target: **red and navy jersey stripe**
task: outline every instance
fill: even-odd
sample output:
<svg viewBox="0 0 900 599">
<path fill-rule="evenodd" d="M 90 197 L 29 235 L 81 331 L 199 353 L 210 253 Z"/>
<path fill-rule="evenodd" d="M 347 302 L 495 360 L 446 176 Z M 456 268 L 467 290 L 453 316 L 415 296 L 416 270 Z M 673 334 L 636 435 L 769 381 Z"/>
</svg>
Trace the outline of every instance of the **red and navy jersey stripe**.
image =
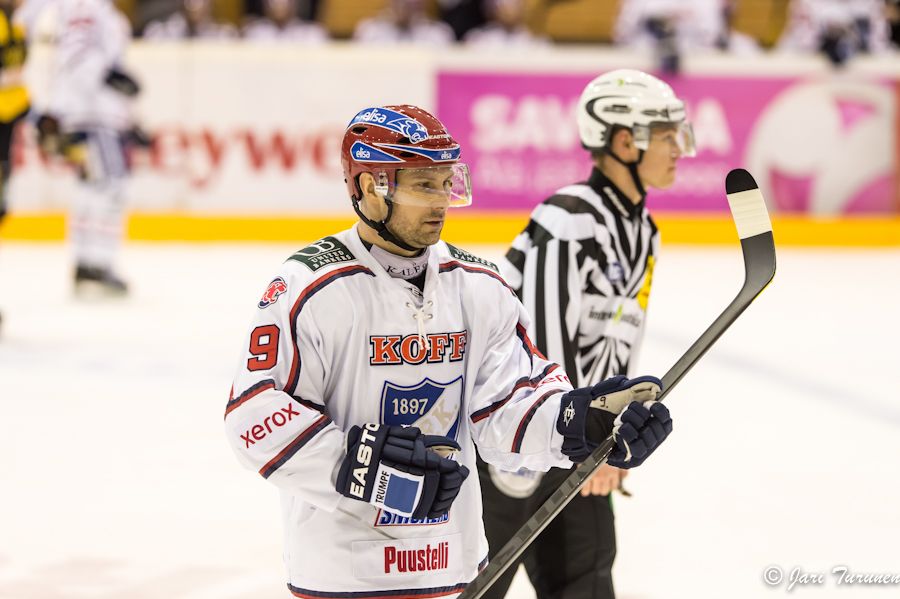
<svg viewBox="0 0 900 599">
<path fill-rule="evenodd" d="M 514 453 L 519 453 L 521 449 L 522 444 L 527 427 L 536 412 L 546 401 L 549 397 L 557 393 L 563 393 L 565 390 L 553 389 L 542 395 L 528 411 L 521 421 L 516 433 L 511 451 Z"/>
<path fill-rule="evenodd" d="M 288 589 L 294 596 L 304 599 L 403 599 L 426 599 L 446 596 L 459 593 L 467 587 L 469 583 L 461 583 L 453 586 L 426 588 L 402 589 L 382 591 L 336 592 L 315 591 L 301 588 L 288 583 Z M 478 566 L 479 573 L 485 568 L 489 559 L 485 557 Z"/>
<path fill-rule="evenodd" d="M 531 379 L 524 377 L 518 380 L 511 392 L 504 398 L 493 403 L 492 404 L 473 413 L 470 417 L 473 423 L 482 420 L 507 403 L 518 390 L 528 387 L 533 388 L 538 386 L 542 380 L 559 367 L 556 363 L 551 363 L 546 367 L 542 373 Z"/>
<path fill-rule="evenodd" d="M 260 393 L 268 389 L 275 389 L 275 381 L 271 379 L 265 379 L 258 382 L 236 398 L 233 397 L 233 388 L 226 407 L 225 417 L 235 409 L 247 401 L 251 399 Z"/>
<path fill-rule="evenodd" d="M 293 456 L 319 432 L 332 422 L 328 417 L 323 415 L 317 420 L 312 425 L 302 432 L 277 455 L 260 469 L 259 474 L 266 478 L 270 476 Z"/>
<path fill-rule="evenodd" d="M 303 398 L 295 396 L 292 396 L 292 400 L 293 399 L 305 407 L 309 408 L 323 414 L 325 413 L 325 406 Z"/>
<path fill-rule="evenodd" d="M 519 323 L 517 326 L 517 335 L 520 339 L 526 352 L 532 361 L 535 355 L 544 360 L 546 360 L 546 358 L 533 344 L 527 334 L 523 325 Z"/>
<path fill-rule="evenodd" d="M 298 381 L 301 365 L 299 348 L 296 341 L 297 319 L 302 309 L 311 298 L 329 284 L 342 278 L 359 274 L 365 274 L 371 276 L 376 276 L 368 268 L 358 265 L 352 265 L 331 272 L 319 278 L 301 292 L 291 310 L 290 317 L 293 348 L 293 357 L 289 376 L 284 390 L 292 394 Z"/>
<path fill-rule="evenodd" d="M 512 293 L 513 297 L 517 297 L 515 293 L 500 275 L 488 269 L 467 265 L 454 260 L 452 261 L 440 264 L 439 272 L 441 273 L 450 272 L 457 269 L 461 269 L 470 273 L 477 273 L 487 275 L 497 280 Z"/>
</svg>

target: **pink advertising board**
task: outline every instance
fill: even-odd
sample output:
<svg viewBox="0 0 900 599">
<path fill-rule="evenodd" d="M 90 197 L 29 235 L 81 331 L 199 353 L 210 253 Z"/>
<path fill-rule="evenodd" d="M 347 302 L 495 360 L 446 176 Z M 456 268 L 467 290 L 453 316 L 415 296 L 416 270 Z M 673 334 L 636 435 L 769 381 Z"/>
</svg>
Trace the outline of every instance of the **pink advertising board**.
<svg viewBox="0 0 900 599">
<path fill-rule="evenodd" d="M 685 103 L 697 137 L 698 156 L 679 161 L 676 184 L 667 191 L 651 190 L 647 201 L 651 209 L 681 211 L 728 211 L 723 185 L 727 171 L 737 167 L 747 168 L 756 177 L 774 211 L 828 214 L 896 211 L 896 95 L 894 82 L 842 78 L 840 74 L 822 79 L 759 77 L 679 77 L 667 79 Z M 590 156 L 581 146 L 575 121 L 576 103 L 585 85 L 597 74 L 573 75 L 443 72 L 438 75 L 438 116 L 462 147 L 462 160 L 471 166 L 474 192 L 473 208 L 488 210 L 528 210 L 566 184 L 586 180 L 591 168 Z"/>
</svg>

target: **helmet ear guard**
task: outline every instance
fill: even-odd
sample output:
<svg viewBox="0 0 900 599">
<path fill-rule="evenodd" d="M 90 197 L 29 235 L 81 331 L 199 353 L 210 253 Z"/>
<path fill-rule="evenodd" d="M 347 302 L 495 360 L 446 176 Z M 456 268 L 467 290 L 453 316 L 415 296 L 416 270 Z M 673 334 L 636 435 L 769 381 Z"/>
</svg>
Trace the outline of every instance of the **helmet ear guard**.
<svg viewBox="0 0 900 599">
<path fill-rule="evenodd" d="M 376 193 L 380 194 L 387 200 L 389 192 L 389 188 L 387 174 L 383 169 L 378 172 L 378 177 L 376 181 L 375 189 Z"/>
</svg>

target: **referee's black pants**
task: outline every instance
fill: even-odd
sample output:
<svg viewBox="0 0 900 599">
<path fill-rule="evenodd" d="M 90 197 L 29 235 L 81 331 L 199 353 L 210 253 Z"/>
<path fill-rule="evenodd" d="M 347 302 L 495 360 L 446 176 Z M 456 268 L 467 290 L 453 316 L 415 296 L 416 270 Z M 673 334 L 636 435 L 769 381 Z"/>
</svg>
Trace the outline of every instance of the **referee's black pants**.
<svg viewBox="0 0 900 599">
<path fill-rule="evenodd" d="M 614 518 L 610 496 L 594 496 L 582 497 L 579 493 L 526 550 L 523 554 L 485 594 L 483 599 L 503 599 L 511 583 L 519 563 L 523 563 L 539 599 L 614 599 L 611 569 L 616 553 Z M 482 489 L 485 531 L 489 542 L 489 556 L 492 560 L 506 543 L 573 471 L 554 468 L 544 475 L 538 487 L 530 497 L 519 499 L 507 496 L 493 484 L 487 464 L 478 458 L 478 471 Z"/>
</svg>

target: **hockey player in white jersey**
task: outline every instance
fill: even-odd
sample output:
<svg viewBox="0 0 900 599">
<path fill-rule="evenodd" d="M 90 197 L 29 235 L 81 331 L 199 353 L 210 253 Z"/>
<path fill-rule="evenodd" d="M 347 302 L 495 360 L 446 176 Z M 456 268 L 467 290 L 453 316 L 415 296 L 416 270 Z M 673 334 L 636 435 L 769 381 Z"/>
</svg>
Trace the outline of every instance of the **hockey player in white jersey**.
<svg viewBox="0 0 900 599">
<path fill-rule="evenodd" d="M 78 178 L 69 219 L 69 230 L 76 261 L 75 282 L 77 292 L 87 285 L 94 286 L 105 292 L 124 293 L 127 287 L 115 272 L 115 261 L 124 231 L 124 188 L 128 171 L 124 145 L 134 125 L 132 115 L 132 97 L 138 93 L 137 83 L 122 70 L 121 62 L 131 34 L 127 18 L 118 11 L 110 0 L 59 0 L 54 3 L 57 13 L 49 106 L 38 124 L 42 147 L 49 153 L 60 153 L 76 167 Z"/>
<path fill-rule="evenodd" d="M 486 461 L 507 469 L 564 467 L 581 460 L 615 428 L 619 445 L 610 460 L 626 467 L 639 465 L 672 430 L 666 407 L 654 400 L 662 383 L 650 376 L 574 391 L 562 369 L 536 351 L 526 331 L 531 323 L 522 305 L 493 264 L 439 240 L 449 207 L 471 203 L 469 169 L 459 161 L 460 148 L 436 118 L 413 105 L 365 109 L 353 118 L 345 133 L 341 155 L 347 187 L 360 222 L 350 229 L 322 239 L 295 253 L 284 263 L 262 296 L 245 342 L 225 416 L 226 435 L 241 463 L 281 489 L 288 587 L 296 597 L 440 597 L 457 595 L 486 564 L 488 548 L 482 525 L 479 484 L 466 478 L 474 470 L 476 446 Z"/>
<path fill-rule="evenodd" d="M 577 120 L 582 144 L 592 155 L 595 165 L 587 181 L 562 188 L 535 209 L 525 230 L 515 239 L 500 268 L 534 319 L 528 331 L 537 348 L 563 367 L 575 386 L 588 386 L 632 374 L 642 337 L 654 263 L 659 251 L 659 233 L 645 205 L 646 187 L 665 189 L 674 184 L 677 160 L 694 152 L 692 130 L 685 118 L 684 104 L 663 81 L 639 71 L 622 69 L 598 77 L 586 87 L 578 104 Z M 603 467 L 521 557 L 539 599 L 613 599 L 611 568 L 617 552 L 611 494 L 627 473 L 609 464 Z M 492 551 L 498 550 L 562 483 L 569 473 L 555 468 L 545 474 L 523 470 L 512 472 L 479 462 L 485 505 L 485 524 Z M 516 569 L 512 568 L 485 594 L 486 599 L 502 599 Z"/>
</svg>

